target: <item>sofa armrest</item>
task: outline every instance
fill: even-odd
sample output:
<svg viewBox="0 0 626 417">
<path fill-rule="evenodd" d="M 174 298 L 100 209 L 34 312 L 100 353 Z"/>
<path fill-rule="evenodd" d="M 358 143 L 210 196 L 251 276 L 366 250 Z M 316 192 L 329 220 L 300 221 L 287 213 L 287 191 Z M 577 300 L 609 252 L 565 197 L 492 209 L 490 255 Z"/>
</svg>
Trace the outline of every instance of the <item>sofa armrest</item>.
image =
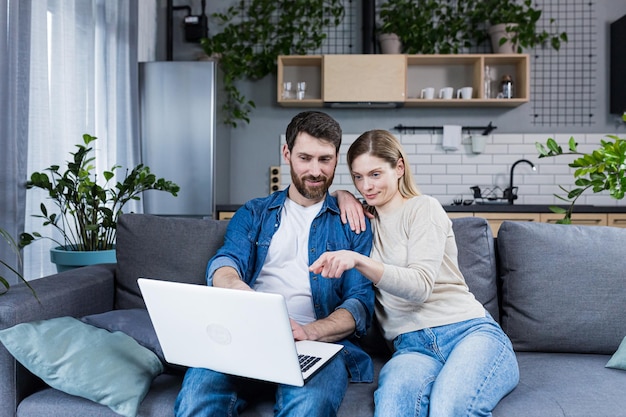
<svg viewBox="0 0 626 417">
<path fill-rule="evenodd" d="M 19 284 L 12 286 L 9 292 L 0 297 L 0 329 L 8 328 L 20 323 L 64 316 L 81 317 L 85 315 L 102 313 L 113 309 L 114 300 L 115 264 L 100 264 L 76 269 L 34 280 L 29 282 L 36 292 L 37 299 L 25 284 Z M 15 360 L 11 354 L 0 344 L 0 416 L 15 417 L 17 406 L 22 399 L 34 392 L 41 383 Z"/>
</svg>

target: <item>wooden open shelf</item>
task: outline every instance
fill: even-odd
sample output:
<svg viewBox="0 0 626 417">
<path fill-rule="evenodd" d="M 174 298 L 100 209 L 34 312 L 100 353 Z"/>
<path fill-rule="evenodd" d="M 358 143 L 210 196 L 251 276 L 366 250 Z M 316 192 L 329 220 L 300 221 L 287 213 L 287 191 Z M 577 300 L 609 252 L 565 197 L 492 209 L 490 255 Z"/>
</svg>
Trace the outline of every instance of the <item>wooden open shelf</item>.
<svg viewBox="0 0 626 417">
<path fill-rule="evenodd" d="M 530 81 L 529 56 L 525 54 L 459 54 L 455 55 L 334 55 L 280 56 L 278 60 L 277 93 L 279 105 L 293 107 L 320 107 L 334 103 L 396 103 L 409 107 L 515 107 L 530 101 Z M 486 98 L 484 92 L 484 74 L 486 66 L 490 66 L 494 75 L 492 89 L 494 96 L 499 89 L 501 77 L 505 74 L 512 75 L 514 83 L 514 99 Z M 283 97 L 283 81 L 290 81 L 294 86 L 299 80 L 308 83 L 304 100 Z M 456 91 L 462 87 L 473 87 L 472 99 L 456 99 Z M 453 99 L 438 99 L 438 93 L 442 87 L 453 87 Z M 435 99 L 419 99 L 421 89 L 431 87 L 435 89 Z"/>
</svg>

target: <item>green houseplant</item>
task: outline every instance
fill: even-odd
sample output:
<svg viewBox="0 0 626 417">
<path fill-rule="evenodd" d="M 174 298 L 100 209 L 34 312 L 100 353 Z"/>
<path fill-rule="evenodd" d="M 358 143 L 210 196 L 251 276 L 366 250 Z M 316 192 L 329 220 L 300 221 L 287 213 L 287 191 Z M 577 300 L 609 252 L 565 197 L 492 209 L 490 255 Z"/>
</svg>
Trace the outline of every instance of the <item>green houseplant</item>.
<svg viewBox="0 0 626 417">
<path fill-rule="evenodd" d="M 222 13 L 215 13 L 211 15 L 221 29 L 219 33 L 201 40 L 202 47 L 207 56 L 216 58 L 224 76 L 223 83 L 227 99 L 223 107 L 225 124 L 236 127 L 239 121 L 249 122 L 249 115 L 256 104 L 244 96 L 237 86 L 237 82 L 244 79 L 256 81 L 276 71 L 278 55 L 300 54 L 301 55 L 319 48 L 326 37 L 325 31 L 328 27 L 337 26 L 342 20 L 345 13 L 342 0 L 296 0 L 281 2 L 270 0 L 242 0 Z"/>
<path fill-rule="evenodd" d="M 570 138 L 566 152 L 554 139 L 549 138 L 545 145 L 537 142 L 536 146 L 539 153 L 539 158 L 552 157 L 563 155 L 578 155 L 576 159 L 568 165 L 575 169 L 574 175 L 576 188 L 569 190 L 561 186 L 558 187 L 565 192 L 567 196 L 554 195 L 558 198 L 569 203 L 568 209 L 551 205 L 550 210 L 555 213 L 563 214 L 565 216 L 557 223 L 570 224 L 575 203 L 582 194 L 589 190 L 595 193 L 608 191 L 611 197 L 620 200 L 624 198 L 626 190 L 626 140 L 613 135 L 607 135 L 605 140 L 601 140 L 600 147 L 589 153 L 583 153 L 578 151 L 576 142 L 574 138 Z"/>
<path fill-rule="evenodd" d="M 64 170 L 58 165 L 52 165 L 43 172 L 34 172 L 27 183 L 27 189 L 38 188 L 47 192 L 58 212 L 53 212 L 42 202 L 40 206 L 41 214 L 34 216 L 42 219 L 45 226 L 50 226 L 61 232 L 62 242 L 36 233 L 21 233 L 20 238 L 20 246 L 25 246 L 40 238 L 48 238 L 55 242 L 65 251 L 91 252 L 95 251 L 112 250 L 115 242 L 117 220 L 125 204 L 131 200 L 139 200 L 142 192 L 150 190 L 164 191 L 176 196 L 180 188 L 177 184 L 162 178 L 158 179 L 150 171 L 149 167 L 139 164 L 129 172 L 119 182 L 114 180 L 117 165 L 102 173 L 105 185 L 100 185 L 94 166 L 95 158 L 92 154 L 93 148 L 89 145 L 98 138 L 84 133 L 83 144 L 76 145 L 77 151 L 73 153 Z"/>
<path fill-rule="evenodd" d="M 468 28 L 469 21 L 466 16 L 469 11 L 468 7 L 472 5 L 472 1 L 463 1 L 453 2 L 442 0 L 428 0 L 417 2 L 410 0 L 388 0 L 379 7 L 379 36 L 383 34 L 394 34 L 398 36 L 402 44 L 402 52 L 410 54 L 458 53 L 461 49 L 471 46 L 471 32 Z"/>
<path fill-rule="evenodd" d="M 549 44 L 554 50 L 559 50 L 562 42 L 567 42 L 568 38 L 566 32 L 540 30 L 537 24 L 542 15 L 542 10 L 532 7 L 532 0 L 519 1 L 515 0 L 469 0 L 472 4 L 470 15 L 473 36 L 479 44 L 488 38 L 490 30 L 496 37 L 491 39 L 495 51 L 501 46 L 509 43 L 512 49 L 504 52 L 515 53 L 520 53 L 526 48 Z M 550 17 L 550 25 L 556 24 L 555 20 Z"/>
<path fill-rule="evenodd" d="M 2 228 L 0 228 L 0 236 L 2 239 L 17 256 L 18 261 L 18 265 L 16 267 L 12 267 L 9 263 L 1 259 L 0 260 L 0 265 L 4 266 L 9 272 L 13 274 L 30 289 L 34 296 L 37 297 L 35 291 L 28 282 L 19 271 L 21 265 L 21 261 L 20 250 L 18 244 L 8 232 Z M 0 283 L 4 288 L 0 290 L 0 296 L 6 294 L 10 288 L 10 284 L 7 278 L 1 275 L 0 276 Z"/>
</svg>

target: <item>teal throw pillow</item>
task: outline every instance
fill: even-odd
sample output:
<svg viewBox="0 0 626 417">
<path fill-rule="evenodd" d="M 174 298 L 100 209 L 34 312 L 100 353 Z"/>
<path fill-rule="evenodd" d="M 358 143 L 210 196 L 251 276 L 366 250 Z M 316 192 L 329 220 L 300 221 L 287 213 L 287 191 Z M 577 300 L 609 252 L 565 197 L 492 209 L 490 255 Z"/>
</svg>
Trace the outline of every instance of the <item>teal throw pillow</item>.
<svg viewBox="0 0 626 417">
<path fill-rule="evenodd" d="M 147 393 L 154 377 L 163 372 L 163 365 L 154 353 L 138 344 L 133 338 L 121 332 L 112 332 L 92 326 L 72 317 L 63 317 L 53 319 L 19 324 L 7 329 L 0 331 L 0 340 L 11 354 L 26 368 L 54 388 L 72 395 L 80 396 L 107 406 L 118 414 L 128 417 L 135 417 L 141 402 Z"/>
<path fill-rule="evenodd" d="M 620 345 L 617 350 L 605 366 L 605 367 L 610 368 L 617 369 L 626 370 L 626 336 L 622 341 Z"/>
</svg>

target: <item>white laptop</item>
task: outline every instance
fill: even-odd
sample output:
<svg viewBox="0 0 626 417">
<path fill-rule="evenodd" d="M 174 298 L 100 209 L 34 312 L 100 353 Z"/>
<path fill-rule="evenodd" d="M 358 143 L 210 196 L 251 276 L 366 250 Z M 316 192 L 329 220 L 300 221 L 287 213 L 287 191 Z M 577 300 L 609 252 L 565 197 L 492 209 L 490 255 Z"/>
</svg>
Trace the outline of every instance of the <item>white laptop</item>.
<svg viewBox="0 0 626 417">
<path fill-rule="evenodd" d="M 338 344 L 310 341 L 294 341 L 285 301 L 282 295 L 250 291 L 236 290 L 143 278 L 139 278 L 138 283 L 166 360 L 170 363 L 191 367 L 205 368 L 228 374 L 297 386 L 301 386 L 341 350 L 343 346 Z M 314 362 L 305 371 L 301 369 L 300 360 Z"/>
</svg>

